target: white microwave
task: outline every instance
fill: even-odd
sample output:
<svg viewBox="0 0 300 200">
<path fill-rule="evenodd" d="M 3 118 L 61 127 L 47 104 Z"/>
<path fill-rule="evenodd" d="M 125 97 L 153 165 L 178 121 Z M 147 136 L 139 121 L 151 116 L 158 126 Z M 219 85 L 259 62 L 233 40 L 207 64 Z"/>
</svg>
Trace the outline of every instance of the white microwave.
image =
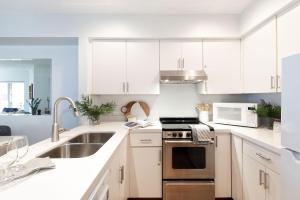
<svg viewBox="0 0 300 200">
<path fill-rule="evenodd" d="M 214 103 L 213 106 L 213 122 L 215 123 L 232 125 L 248 127 L 258 127 L 258 117 L 256 112 L 255 111 L 257 107 L 257 103 Z"/>
</svg>

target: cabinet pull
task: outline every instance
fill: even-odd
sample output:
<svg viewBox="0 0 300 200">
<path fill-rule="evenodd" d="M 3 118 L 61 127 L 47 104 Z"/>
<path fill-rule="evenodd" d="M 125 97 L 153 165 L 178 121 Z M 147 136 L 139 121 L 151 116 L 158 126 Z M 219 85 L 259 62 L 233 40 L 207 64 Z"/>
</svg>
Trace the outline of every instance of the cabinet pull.
<svg viewBox="0 0 300 200">
<path fill-rule="evenodd" d="M 180 57 L 177 61 L 177 68 L 180 69 L 181 68 L 181 64 Z"/>
<path fill-rule="evenodd" d="M 125 93 L 125 82 L 123 82 L 123 93 Z"/>
<path fill-rule="evenodd" d="M 185 61 L 183 57 L 182 59 L 182 69 L 184 69 L 185 65 Z"/>
<path fill-rule="evenodd" d="M 271 76 L 271 80 L 270 78 L 271 82 L 271 89 L 274 89 L 275 88 L 274 83 L 274 76 Z"/>
<path fill-rule="evenodd" d="M 218 136 L 215 136 L 215 146 L 218 147 Z"/>
<path fill-rule="evenodd" d="M 129 93 L 129 84 L 130 83 L 126 82 L 127 93 Z"/>
<path fill-rule="evenodd" d="M 143 143 L 151 143 L 152 141 L 152 139 L 141 139 L 140 142 Z"/>
<path fill-rule="evenodd" d="M 280 78 L 281 78 L 278 74 L 276 77 L 276 81 L 277 89 L 280 89 L 281 87 L 280 82 Z"/>
<path fill-rule="evenodd" d="M 264 171 L 263 170 L 259 170 L 259 183 L 260 187 L 262 185 L 264 185 L 264 178 L 263 180 L 264 175 Z"/>
<path fill-rule="evenodd" d="M 267 161 L 271 161 L 273 159 L 269 158 L 266 157 L 260 153 L 256 153 L 256 155 L 262 159 L 266 160 Z"/>
<path fill-rule="evenodd" d="M 269 178 L 269 174 L 268 173 L 264 173 L 264 188 L 267 189 L 269 188 L 269 182 L 268 184 Z"/>
<path fill-rule="evenodd" d="M 120 168 L 120 184 L 122 184 L 124 180 L 124 166 L 123 164 Z"/>
<path fill-rule="evenodd" d="M 159 150 L 159 159 L 158 166 L 160 166 L 162 161 L 162 150 Z"/>
</svg>

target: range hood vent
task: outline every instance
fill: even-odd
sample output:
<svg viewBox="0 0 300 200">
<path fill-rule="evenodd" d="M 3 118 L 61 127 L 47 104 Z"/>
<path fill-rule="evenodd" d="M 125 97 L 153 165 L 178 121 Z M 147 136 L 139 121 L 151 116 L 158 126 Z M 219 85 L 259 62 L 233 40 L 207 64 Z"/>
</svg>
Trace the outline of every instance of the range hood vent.
<svg viewBox="0 0 300 200">
<path fill-rule="evenodd" d="M 176 84 L 191 83 L 198 83 L 207 80 L 207 75 L 204 70 L 161 70 L 160 73 L 160 82 L 163 83 L 168 83 L 168 84 L 172 83 Z"/>
</svg>

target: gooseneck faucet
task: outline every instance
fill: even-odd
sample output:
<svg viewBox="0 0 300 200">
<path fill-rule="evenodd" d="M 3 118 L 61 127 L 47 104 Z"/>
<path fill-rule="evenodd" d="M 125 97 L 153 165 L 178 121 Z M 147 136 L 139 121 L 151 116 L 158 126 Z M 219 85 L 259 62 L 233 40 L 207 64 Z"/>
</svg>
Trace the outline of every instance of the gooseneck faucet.
<svg viewBox="0 0 300 200">
<path fill-rule="evenodd" d="M 60 97 L 55 101 L 54 106 L 53 116 L 52 133 L 52 142 L 57 142 L 59 139 L 59 134 L 65 130 L 65 129 L 59 127 L 58 120 L 58 109 L 60 102 L 64 101 L 65 100 L 69 102 L 71 107 L 72 107 L 75 116 L 79 116 L 79 113 L 75 103 L 71 98 L 67 97 Z"/>
</svg>

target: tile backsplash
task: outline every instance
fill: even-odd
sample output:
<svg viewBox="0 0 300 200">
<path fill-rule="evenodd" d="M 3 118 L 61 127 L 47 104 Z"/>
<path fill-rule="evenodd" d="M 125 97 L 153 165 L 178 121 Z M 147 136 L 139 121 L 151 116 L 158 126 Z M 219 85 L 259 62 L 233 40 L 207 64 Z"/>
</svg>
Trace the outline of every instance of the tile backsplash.
<svg viewBox="0 0 300 200">
<path fill-rule="evenodd" d="M 122 106 L 126 105 L 129 101 L 140 100 L 144 101 L 149 104 L 150 109 L 150 113 L 149 120 L 157 120 L 161 117 L 166 116 L 174 117 L 179 116 L 184 117 L 191 116 L 197 117 L 198 114 L 194 106 L 199 103 L 227 102 L 258 102 L 262 98 L 273 103 L 280 104 L 280 94 L 245 94 L 223 95 L 199 95 L 197 92 L 197 86 L 194 84 L 161 84 L 160 95 L 94 95 L 93 98 L 94 103 L 99 104 L 108 102 L 113 101 L 116 103 L 116 109 L 112 114 L 102 117 L 102 121 L 113 121 L 126 120 L 120 110 Z"/>
</svg>

